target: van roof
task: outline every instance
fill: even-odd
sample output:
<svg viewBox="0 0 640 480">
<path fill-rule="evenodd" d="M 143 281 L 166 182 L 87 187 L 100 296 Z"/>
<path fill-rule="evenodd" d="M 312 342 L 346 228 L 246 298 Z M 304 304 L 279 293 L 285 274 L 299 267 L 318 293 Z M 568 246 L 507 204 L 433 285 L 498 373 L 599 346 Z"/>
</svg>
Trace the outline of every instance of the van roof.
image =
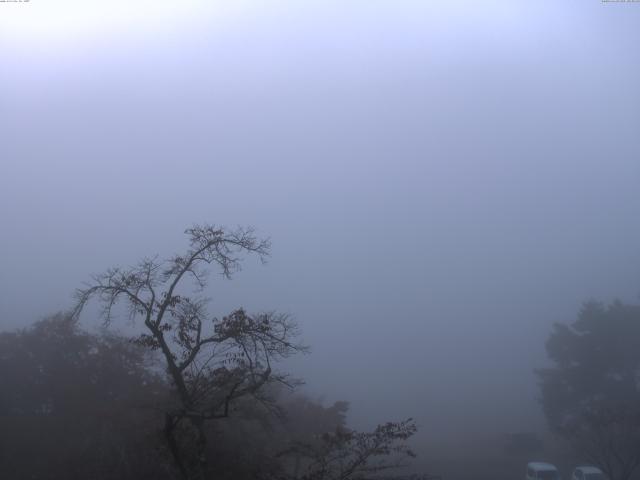
<svg viewBox="0 0 640 480">
<path fill-rule="evenodd" d="M 602 471 L 598 468 L 594 466 L 588 465 L 581 465 L 576 467 L 576 469 L 580 469 L 583 473 L 588 474 L 598 473 L 602 473 Z"/>
<path fill-rule="evenodd" d="M 557 471 L 557 468 L 552 464 L 544 462 L 529 462 L 527 466 L 535 470 L 553 471 Z"/>
</svg>

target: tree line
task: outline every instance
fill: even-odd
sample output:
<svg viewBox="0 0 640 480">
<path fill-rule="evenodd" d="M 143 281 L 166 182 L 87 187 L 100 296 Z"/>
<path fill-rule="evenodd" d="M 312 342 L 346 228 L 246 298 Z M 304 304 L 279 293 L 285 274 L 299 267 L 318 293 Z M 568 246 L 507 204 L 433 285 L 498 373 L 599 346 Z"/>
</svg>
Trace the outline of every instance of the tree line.
<svg viewBox="0 0 640 480">
<path fill-rule="evenodd" d="M 393 473 L 414 455 L 406 442 L 417 430 L 412 419 L 383 423 L 370 432 L 357 432 L 346 426 L 347 403 L 339 402 L 327 407 L 293 392 L 300 381 L 277 369 L 281 360 L 308 350 L 299 340 L 298 326 L 290 316 L 273 312 L 250 313 L 240 308 L 220 317 L 209 314 L 206 290 L 211 266 L 228 279 L 239 270 L 243 257 L 251 253 L 264 262 L 270 251 L 270 241 L 258 238 L 251 228 L 226 229 L 207 225 L 186 229 L 189 245 L 185 252 L 164 260 L 156 256 L 143 259 L 131 268 L 112 268 L 91 278 L 84 287 L 77 290 L 74 308 L 19 331 L 0 334 L 0 377 L 4 381 L 0 396 L 0 465 L 6 478 L 186 479 L 342 480 L 373 477 L 394 478 Z M 82 328 L 78 318 L 87 304 L 94 299 L 101 306 L 102 331 L 92 334 Z M 116 312 L 124 308 L 136 330 L 136 335 L 120 336 L 109 328 Z"/>
<path fill-rule="evenodd" d="M 270 241 L 258 238 L 251 228 L 228 229 L 206 225 L 187 228 L 188 246 L 184 253 L 165 259 L 151 256 L 128 268 L 112 268 L 92 277 L 76 294 L 74 307 L 68 313 L 59 313 L 22 330 L 0 333 L 0 471 L 5 479 L 185 479 L 337 480 L 403 477 L 401 468 L 415 455 L 407 443 L 417 430 L 412 419 L 383 423 L 370 432 L 357 432 L 346 426 L 347 402 L 325 406 L 294 391 L 301 382 L 278 369 L 282 359 L 307 352 L 308 347 L 299 340 L 299 326 L 290 316 L 274 312 L 249 313 L 241 307 L 221 317 L 211 315 L 206 294 L 210 269 L 215 269 L 229 280 L 240 268 L 244 256 L 254 255 L 264 262 L 270 251 Z M 546 344 L 549 365 L 536 370 L 542 406 L 550 431 L 569 442 L 584 461 L 599 467 L 612 480 L 629 480 L 640 468 L 640 306 L 617 302 L 607 305 L 593 301 L 584 304 L 573 324 L 555 324 Z M 101 329 L 92 333 L 81 327 L 80 315 L 91 300 L 100 305 Z M 110 328 L 115 313 L 124 310 L 133 324 L 136 334 L 120 335 Z M 536 438 L 514 436 L 510 444 L 516 451 L 539 449 Z"/>
</svg>

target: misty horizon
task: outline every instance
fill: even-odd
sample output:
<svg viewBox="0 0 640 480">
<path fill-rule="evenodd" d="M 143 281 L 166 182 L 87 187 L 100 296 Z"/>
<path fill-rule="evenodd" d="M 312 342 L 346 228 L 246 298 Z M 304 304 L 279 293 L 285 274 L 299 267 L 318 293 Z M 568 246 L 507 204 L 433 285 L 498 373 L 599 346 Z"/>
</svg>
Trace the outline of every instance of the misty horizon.
<svg viewBox="0 0 640 480">
<path fill-rule="evenodd" d="M 0 211 L 2 256 L 0 330 L 13 330 L 72 307 L 74 291 L 93 274 L 114 266 L 130 266 L 146 255 L 168 258 L 188 246 L 182 232 L 193 224 L 252 225 L 274 245 L 266 266 L 250 258 L 230 282 L 212 273 L 211 312 L 219 317 L 240 306 L 252 312 L 277 310 L 295 316 L 312 353 L 286 360 L 286 368 L 306 381 L 301 390 L 325 402 L 349 401 L 349 423 L 369 429 L 381 420 L 414 417 L 420 428 L 417 438 L 427 459 L 469 437 L 546 431 L 534 369 L 547 365 L 545 342 L 555 322 L 572 323 L 587 300 L 638 302 L 640 291 L 640 143 L 638 135 L 640 98 L 639 5 L 592 2 L 421 2 L 265 2 L 244 2 L 223 8 L 199 2 L 126 20 L 119 13 L 94 26 L 81 8 L 75 24 L 71 14 L 36 24 L 39 1 L 26 4 L 0 4 L 0 110 L 1 140 Z M 99 320 L 87 312 L 82 322 L 94 328 Z M 126 332 L 124 317 L 115 327 Z"/>
</svg>

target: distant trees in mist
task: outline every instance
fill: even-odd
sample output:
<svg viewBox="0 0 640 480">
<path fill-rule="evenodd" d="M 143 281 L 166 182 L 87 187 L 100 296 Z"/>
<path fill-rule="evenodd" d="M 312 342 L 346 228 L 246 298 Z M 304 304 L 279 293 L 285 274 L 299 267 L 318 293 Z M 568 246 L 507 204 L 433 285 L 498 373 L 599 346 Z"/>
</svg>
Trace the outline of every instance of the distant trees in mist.
<svg viewBox="0 0 640 480">
<path fill-rule="evenodd" d="M 551 430 L 568 440 L 585 460 L 599 467 L 612 480 L 628 480 L 640 465 L 640 306 L 627 305 L 617 301 L 608 307 L 596 302 L 588 302 L 581 310 L 576 321 L 571 325 L 556 324 L 546 344 L 547 353 L 554 366 L 537 370 L 541 388 L 543 409 Z"/>
<path fill-rule="evenodd" d="M 21 331 L 0 334 L 0 377 L 4 381 L 0 396 L 0 473 L 8 478 L 175 479 L 214 479 L 343 480 L 390 474 L 414 454 L 405 443 L 417 430 L 412 420 L 382 424 L 371 432 L 356 432 L 346 427 L 347 404 L 341 401 L 327 408 L 290 391 L 300 382 L 275 369 L 279 360 L 307 350 L 298 340 L 298 326 L 289 316 L 272 312 L 251 314 L 240 308 L 220 318 L 208 314 L 206 297 L 201 296 L 207 286 L 207 266 L 216 266 L 226 279 L 239 269 L 243 254 L 254 254 L 263 260 L 269 253 L 269 240 L 258 239 L 250 228 L 230 230 L 208 226 L 196 226 L 187 230 L 190 245 L 186 252 L 164 261 L 152 256 L 129 268 L 113 268 L 96 276 L 77 292 L 77 302 L 71 314 L 59 314 Z M 103 331 L 91 334 L 81 328 L 77 319 L 87 303 L 95 298 L 102 307 Z M 144 330 L 131 336 L 118 336 L 108 328 L 118 307 L 125 307 L 131 320 Z"/>
<path fill-rule="evenodd" d="M 106 333 L 98 336 L 82 331 L 68 315 L 59 314 L 20 331 L 0 334 L 0 376 L 2 383 L 0 390 L 0 477 L 10 479 L 91 478 L 97 480 L 115 478 L 166 478 L 166 462 L 160 452 L 161 446 L 154 433 L 158 409 L 167 402 L 169 392 L 162 378 L 152 372 L 146 352 L 123 338 Z"/>
</svg>

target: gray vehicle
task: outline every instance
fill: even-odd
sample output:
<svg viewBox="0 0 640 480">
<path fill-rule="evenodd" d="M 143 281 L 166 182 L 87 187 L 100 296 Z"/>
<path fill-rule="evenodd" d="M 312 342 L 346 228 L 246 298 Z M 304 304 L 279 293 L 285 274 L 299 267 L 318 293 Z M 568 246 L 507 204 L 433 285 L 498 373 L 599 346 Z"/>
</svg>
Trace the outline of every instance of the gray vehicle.
<svg viewBox="0 0 640 480">
<path fill-rule="evenodd" d="M 607 480 L 607 478 L 602 471 L 598 468 L 594 466 L 585 465 L 583 466 L 579 466 L 574 469 L 572 475 L 571 480 Z"/>
<path fill-rule="evenodd" d="M 541 462 L 531 462 L 527 464 L 526 475 L 526 480 L 560 480 L 559 472 L 555 466 L 549 463 Z M 585 480 L 592 480 L 590 479 L 582 479 Z"/>
</svg>

